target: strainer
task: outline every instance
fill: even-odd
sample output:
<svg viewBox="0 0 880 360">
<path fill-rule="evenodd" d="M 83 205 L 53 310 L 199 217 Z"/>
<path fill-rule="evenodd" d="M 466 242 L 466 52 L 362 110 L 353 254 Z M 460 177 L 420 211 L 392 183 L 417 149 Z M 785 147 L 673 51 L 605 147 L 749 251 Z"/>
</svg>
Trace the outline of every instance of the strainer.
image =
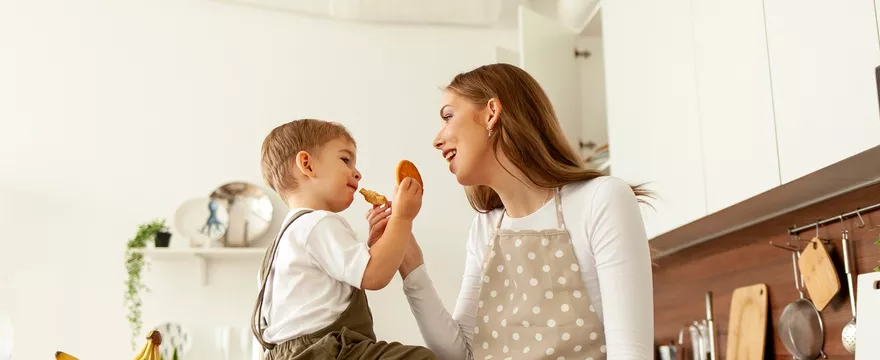
<svg viewBox="0 0 880 360">
<path fill-rule="evenodd" d="M 798 261 L 800 253 L 795 249 L 792 253 L 792 257 L 796 288 L 799 294 L 799 299 L 789 304 L 785 307 L 779 320 L 778 333 L 781 341 L 788 352 L 797 360 L 813 360 L 819 357 L 827 358 L 823 350 L 824 344 L 824 326 L 820 314 L 811 301 L 805 298 L 803 290 L 803 281 L 798 270 Z"/>
</svg>

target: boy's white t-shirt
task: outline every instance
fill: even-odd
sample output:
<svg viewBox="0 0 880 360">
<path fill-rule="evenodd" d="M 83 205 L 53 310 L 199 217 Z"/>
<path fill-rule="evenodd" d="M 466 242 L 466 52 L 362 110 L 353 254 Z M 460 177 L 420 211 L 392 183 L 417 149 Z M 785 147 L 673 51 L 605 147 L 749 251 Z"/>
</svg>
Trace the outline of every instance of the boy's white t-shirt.
<svg viewBox="0 0 880 360">
<path fill-rule="evenodd" d="M 274 264 L 268 278 L 264 295 L 262 316 L 266 317 L 268 326 L 264 333 L 264 340 L 276 344 L 318 331 L 334 322 L 350 303 L 353 288 L 360 288 L 363 275 L 370 258 L 369 250 L 365 242 L 358 241 L 354 232 L 344 218 L 338 214 L 329 211 L 315 210 L 298 218 L 283 233 L 279 243 Z M 284 222 L 288 220 L 297 212 L 305 209 L 291 209 Z"/>
</svg>

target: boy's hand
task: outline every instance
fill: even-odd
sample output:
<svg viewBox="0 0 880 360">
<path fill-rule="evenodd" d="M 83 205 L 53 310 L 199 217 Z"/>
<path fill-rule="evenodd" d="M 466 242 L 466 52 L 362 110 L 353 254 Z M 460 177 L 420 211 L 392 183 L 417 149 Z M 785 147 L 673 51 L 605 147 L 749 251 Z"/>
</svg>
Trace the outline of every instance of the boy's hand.
<svg viewBox="0 0 880 360">
<path fill-rule="evenodd" d="M 391 215 L 392 218 L 397 218 L 404 220 L 412 221 L 416 216 L 420 210 L 422 199 L 422 189 L 420 184 L 415 180 L 411 178 L 405 178 L 396 189 L 394 199 L 395 208 Z"/>
<path fill-rule="evenodd" d="M 375 206 L 366 213 L 366 219 L 368 222 L 369 237 L 368 238 L 367 244 L 370 248 L 382 236 L 388 223 L 391 213 L 391 202 L 387 200 L 385 206 Z"/>
</svg>

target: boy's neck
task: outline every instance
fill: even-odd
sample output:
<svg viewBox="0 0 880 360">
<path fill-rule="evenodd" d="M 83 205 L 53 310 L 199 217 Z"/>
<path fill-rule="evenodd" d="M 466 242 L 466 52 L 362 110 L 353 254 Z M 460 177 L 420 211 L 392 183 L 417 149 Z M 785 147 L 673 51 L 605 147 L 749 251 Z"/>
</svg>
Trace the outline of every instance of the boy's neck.
<svg viewBox="0 0 880 360">
<path fill-rule="evenodd" d="M 316 210 L 321 210 L 330 211 L 329 207 L 326 201 L 321 200 L 302 192 L 298 192 L 288 196 L 284 199 L 286 203 L 290 209 L 300 208 L 304 208 Z"/>
</svg>

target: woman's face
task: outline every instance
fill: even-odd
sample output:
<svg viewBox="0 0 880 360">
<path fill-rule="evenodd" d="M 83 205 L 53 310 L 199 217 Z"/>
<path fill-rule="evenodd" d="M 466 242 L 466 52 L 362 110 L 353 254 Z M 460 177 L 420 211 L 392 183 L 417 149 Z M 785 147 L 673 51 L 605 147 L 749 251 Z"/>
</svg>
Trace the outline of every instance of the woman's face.
<svg viewBox="0 0 880 360">
<path fill-rule="evenodd" d="M 489 176 L 497 165 L 490 147 L 489 138 L 489 126 L 493 123 L 491 113 L 488 106 L 479 108 L 466 99 L 450 91 L 445 91 L 440 111 L 442 126 L 434 141 L 434 146 L 438 149 L 449 164 L 449 171 L 455 175 L 459 183 L 466 186 L 479 185 L 488 184 Z"/>
</svg>

